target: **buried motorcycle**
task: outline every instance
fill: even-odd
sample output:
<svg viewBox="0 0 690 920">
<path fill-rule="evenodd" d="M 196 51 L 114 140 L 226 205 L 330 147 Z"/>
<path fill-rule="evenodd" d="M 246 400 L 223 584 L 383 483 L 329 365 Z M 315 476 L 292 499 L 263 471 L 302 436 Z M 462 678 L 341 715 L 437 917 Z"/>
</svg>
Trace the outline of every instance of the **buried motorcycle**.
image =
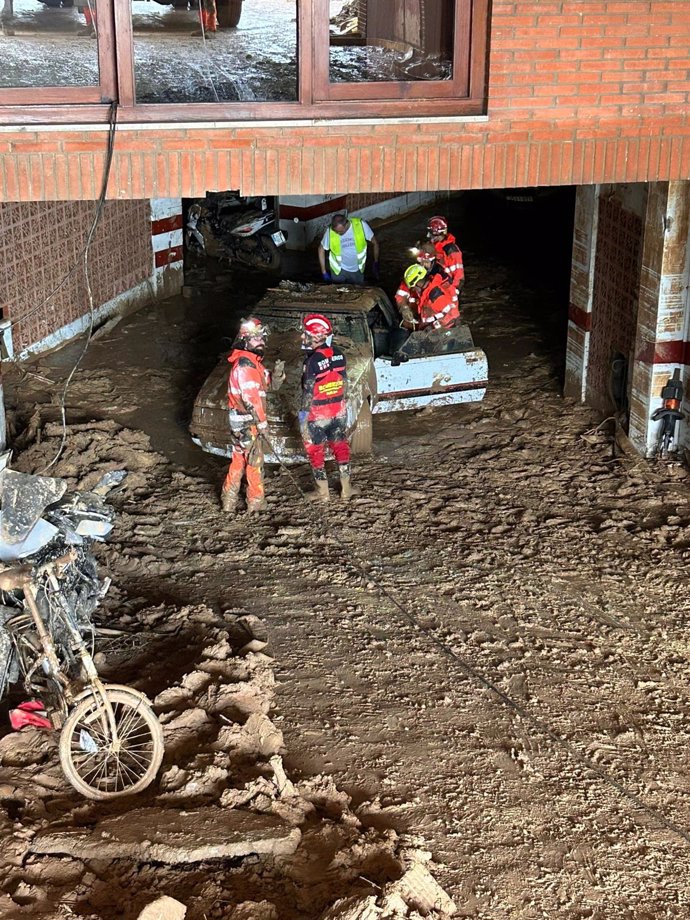
<svg viewBox="0 0 690 920">
<path fill-rule="evenodd" d="M 201 253 L 230 263 L 237 262 L 247 266 L 272 272 L 278 272 L 282 263 L 280 249 L 285 243 L 285 235 L 279 230 L 274 209 L 269 207 L 265 198 L 256 199 L 224 194 L 220 195 L 210 195 L 202 201 L 193 202 L 187 213 L 185 240 L 188 251 Z"/>
<path fill-rule="evenodd" d="M 9 713 L 14 729 L 28 725 L 60 729 L 59 756 L 64 775 L 76 790 L 89 799 L 104 800 L 140 792 L 152 782 L 160 766 L 164 751 L 162 728 L 145 695 L 129 687 L 101 682 L 85 637 L 94 633 L 92 615 L 110 585 L 110 579 L 100 580 L 91 548 L 92 541 L 104 539 L 112 528 L 113 513 L 102 497 L 125 476 L 121 473 L 110 473 L 90 492 L 69 492 L 63 479 L 25 474 L 4 468 L 0 473 L 0 560 L 5 566 L 0 573 L 0 698 L 6 695 L 10 685 L 21 680 L 30 699 Z"/>
</svg>

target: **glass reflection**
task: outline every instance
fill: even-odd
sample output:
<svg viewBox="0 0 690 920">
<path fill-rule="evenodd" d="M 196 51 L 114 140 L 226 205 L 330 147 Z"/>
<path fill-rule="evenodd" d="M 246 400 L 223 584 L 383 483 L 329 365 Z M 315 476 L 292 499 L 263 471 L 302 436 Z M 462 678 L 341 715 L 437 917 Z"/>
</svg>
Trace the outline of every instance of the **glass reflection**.
<svg viewBox="0 0 690 920">
<path fill-rule="evenodd" d="M 330 0 L 330 81 L 336 83 L 435 81 L 452 79 L 455 0 Z"/>
<path fill-rule="evenodd" d="M 177 0 L 170 2 L 163 0 L 132 0 L 136 93 L 137 103 L 189 103 L 275 101 L 297 101 L 297 0 Z"/>
<path fill-rule="evenodd" d="M 72 0 L 0 0 L 0 88 L 97 86 L 99 82 L 97 42 L 88 40 L 95 37 L 95 0 L 83 3 Z"/>
</svg>

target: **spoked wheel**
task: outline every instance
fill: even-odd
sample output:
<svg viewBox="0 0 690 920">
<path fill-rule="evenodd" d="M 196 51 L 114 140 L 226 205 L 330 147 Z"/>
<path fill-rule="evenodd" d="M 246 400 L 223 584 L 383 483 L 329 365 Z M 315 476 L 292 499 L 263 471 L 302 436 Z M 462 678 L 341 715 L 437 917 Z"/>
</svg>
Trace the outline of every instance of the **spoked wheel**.
<svg viewBox="0 0 690 920">
<path fill-rule="evenodd" d="M 99 695 L 91 694 L 80 701 L 68 718 L 61 733 L 59 748 L 61 766 L 68 780 L 76 790 L 86 797 L 95 800 L 105 800 L 140 792 L 152 782 L 160 766 L 164 751 L 162 727 L 146 700 L 135 691 L 120 687 L 105 686 L 104 691 L 112 710 L 115 733 L 113 730 L 107 707 Z"/>
</svg>

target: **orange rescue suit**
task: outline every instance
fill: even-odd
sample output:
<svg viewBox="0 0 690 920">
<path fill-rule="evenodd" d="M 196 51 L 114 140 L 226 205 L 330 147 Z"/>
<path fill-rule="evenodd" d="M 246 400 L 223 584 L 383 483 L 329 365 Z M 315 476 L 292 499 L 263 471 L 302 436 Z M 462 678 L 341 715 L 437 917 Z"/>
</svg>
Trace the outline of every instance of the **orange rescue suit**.
<svg viewBox="0 0 690 920">
<path fill-rule="evenodd" d="M 453 234 L 448 233 L 443 240 L 433 242 L 436 254 L 436 259 L 446 273 L 450 282 L 458 292 L 461 288 L 465 278 L 463 257 L 462 253 Z"/>
<path fill-rule="evenodd" d="M 256 422 L 261 423 L 266 421 L 266 391 L 270 385 L 270 374 L 264 366 L 261 357 L 254 353 L 240 349 L 234 349 L 229 356 L 230 370 L 228 378 L 228 406 L 231 414 L 239 422 Z"/>
<path fill-rule="evenodd" d="M 422 327 L 437 326 L 444 328 L 450 328 L 456 324 L 460 316 L 456 291 L 440 271 L 431 273 L 428 282 L 419 296 L 418 307 Z"/>
</svg>

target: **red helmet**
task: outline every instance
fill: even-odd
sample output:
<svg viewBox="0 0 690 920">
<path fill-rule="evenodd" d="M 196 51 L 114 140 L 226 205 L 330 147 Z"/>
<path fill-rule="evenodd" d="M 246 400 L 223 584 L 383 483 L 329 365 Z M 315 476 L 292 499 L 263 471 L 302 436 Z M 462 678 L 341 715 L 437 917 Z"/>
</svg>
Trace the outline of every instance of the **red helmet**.
<svg viewBox="0 0 690 920">
<path fill-rule="evenodd" d="M 306 334 L 316 336 L 328 336 L 332 334 L 333 330 L 330 320 L 322 314 L 315 313 L 307 315 L 303 320 L 303 329 Z"/>
<path fill-rule="evenodd" d="M 428 232 L 433 235 L 448 233 L 448 223 L 444 216 L 437 215 L 430 218 L 427 225 Z"/>
<path fill-rule="evenodd" d="M 420 247 L 417 256 L 417 262 L 424 264 L 425 263 L 435 261 L 437 255 L 433 243 L 429 242 L 425 242 Z"/>
<path fill-rule="evenodd" d="M 269 332 L 268 326 L 262 322 L 258 317 L 253 317 L 243 318 L 241 321 L 238 333 L 238 338 L 247 339 L 259 337 L 264 339 L 268 336 Z"/>
</svg>

